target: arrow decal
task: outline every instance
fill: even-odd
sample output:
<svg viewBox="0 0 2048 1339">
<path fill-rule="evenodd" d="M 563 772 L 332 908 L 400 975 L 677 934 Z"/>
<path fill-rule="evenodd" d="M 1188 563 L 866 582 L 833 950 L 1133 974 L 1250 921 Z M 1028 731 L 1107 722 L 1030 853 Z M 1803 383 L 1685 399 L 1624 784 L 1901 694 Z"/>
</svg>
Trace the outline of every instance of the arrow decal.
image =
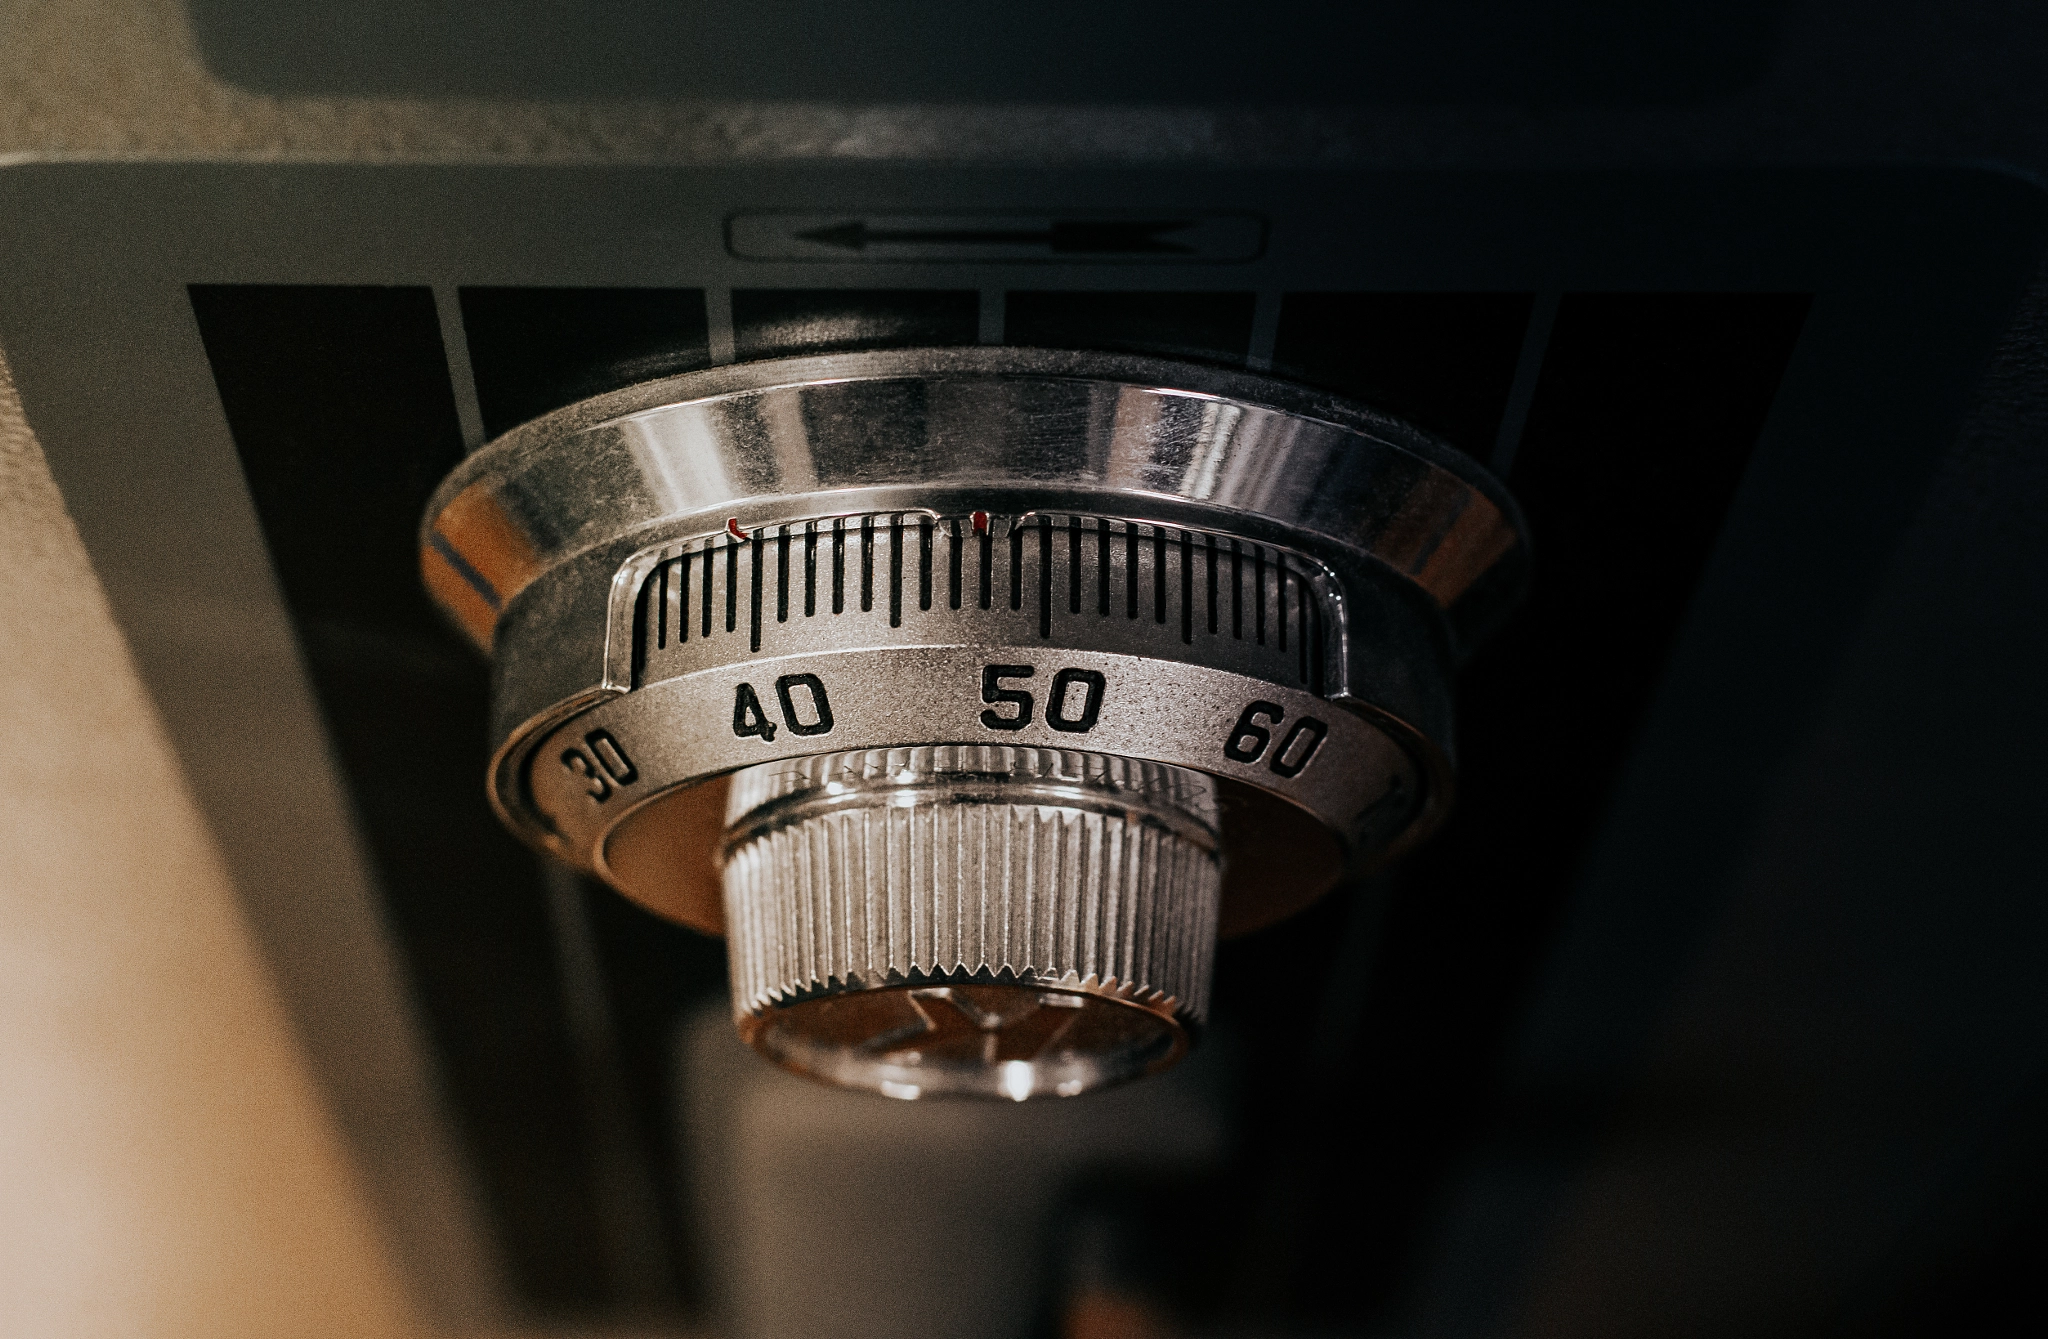
<svg viewBox="0 0 2048 1339">
<path fill-rule="evenodd" d="M 1182 231 L 1192 226 L 1192 220 L 1120 221 L 1057 220 L 1044 229 L 899 229 L 871 228 L 865 220 L 852 220 L 795 234 L 801 239 L 856 252 L 878 244 L 903 244 L 917 246 L 1007 246 L 1048 247 L 1053 253 L 1138 254 L 1151 253 L 1192 254 L 1191 246 L 1160 238 L 1160 234 Z"/>
<path fill-rule="evenodd" d="M 1209 262 L 1250 260 L 1263 251 L 1265 221 L 1247 214 L 1150 214 L 1140 217 L 1072 215 L 910 215 L 868 216 L 771 212 L 736 215 L 727 221 L 728 247 L 735 256 L 753 260 L 996 262 Z"/>
</svg>

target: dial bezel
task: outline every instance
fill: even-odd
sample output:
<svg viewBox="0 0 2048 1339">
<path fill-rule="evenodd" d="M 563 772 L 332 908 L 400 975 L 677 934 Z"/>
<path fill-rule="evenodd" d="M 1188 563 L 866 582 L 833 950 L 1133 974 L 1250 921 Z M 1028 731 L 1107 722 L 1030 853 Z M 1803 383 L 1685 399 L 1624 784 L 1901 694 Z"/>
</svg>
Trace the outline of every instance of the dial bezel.
<svg viewBox="0 0 2048 1339">
<path fill-rule="evenodd" d="M 830 355 L 714 369 L 618 391 L 532 421 L 474 454 L 440 488 L 422 531 L 422 564 L 436 598 L 495 659 L 493 805 L 519 835 L 674 916 L 707 925 L 714 917 L 677 911 L 691 898 L 627 885 L 617 835 L 651 822 L 696 831 L 719 802 L 718 777 L 758 761 L 847 748 L 983 742 L 973 676 L 991 665 L 1033 665 L 1057 648 L 1062 670 L 1119 676 L 1119 703 L 1170 703 L 1166 713 L 1123 710 L 1092 739 L 1024 737 L 1015 741 L 1114 752 L 1215 774 L 1286 848 L 1309 852 L 1334 839 L 1339 856 L 1229 881 L 1226 928 L 1261 923 L 1311 900 L 1345 869 L 1356 871 L 1416 842 L 1445 811 L 1451 786 L 1450 672 L 1475 635 L 1520 591 L 1527 551 L 1518 510 L 1499 484 L 1450 448 L 1374 411 L 1267 378 L 1147 359 L 983 347 Z M 1312 685 L 1235 661 L 1220 669 L 1190 648 L 1121 646 L 1109 622 L 1071 639 L 964 615 L 942 630 L 921 617 L 879 629 L 873 616 L 777 627 L 777 648 L 758 635 L 727 659 L 680 674 L 648 673 L 639 615 L 650 575 L 679 554 L 723 551 L 762 582 L 763 544 L 814 531 L 820 519 L 860 515 L 962 523 L 1046 527 L 1086 517 L 1121 534 L 1214 537 L 1289 558 L 1319 628 Z M 865 705 L 829 738 L 788 737 L 777 750 L 734 750 L 735 716 L 712 700 L 789 676 L 851 674 L 878 685 L 946 685 L 938 711 Z M 636 793 L 597 822 L 565 811 L 545 759 L 631 733 Z M 1333 741 L 1301 776 L 1237 765 L 1221 751 L 1244 720 L 1276 726 L 1312 719 Z"/>
</svg>

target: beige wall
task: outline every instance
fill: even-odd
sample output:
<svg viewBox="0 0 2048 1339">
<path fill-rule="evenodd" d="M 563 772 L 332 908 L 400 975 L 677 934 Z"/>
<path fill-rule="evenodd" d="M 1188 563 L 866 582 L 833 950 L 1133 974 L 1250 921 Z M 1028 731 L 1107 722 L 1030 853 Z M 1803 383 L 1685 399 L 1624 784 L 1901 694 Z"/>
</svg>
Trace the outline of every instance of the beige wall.
<svg viewBox="0 0 2048 1339">
<path fill-rule="evenodd" d="M 233 892 L 185 787 L 0 361 L 0 1333 L 28 1336 L 383 1336 L 410 1332 L 398 1274 L 304 1064 Z"/>
<path fill-rule="evenodd" d="M 348 1076 L 358 1119 L 352 1145 L 314 1073 L 109 612 L 11 387 L 0 380 L 0 1290 L 0 1335 L 378 1335 L 411 1332 L 407 1302 L 434 1316 L 434 1331 L 475 1334 L 508 1306 L 432 1092 L 396 1060 L 379 1076 Z M 782 108 L 765 123 L 755 109 L 264 97 L 220 84 L 200 64 L 180 0 L 0 0 L 0 166 L 41 160 L 634 161 L 868 154 L 905 148 L 901 114 Z M 374 1025 L 407 1026 L 389 962 L 365 985 Z M 417 1038 L 380 1037 L 372 1048 L 417 1048 Z M 390 1142 L 414 1137 L 422 1146 L 395 1153 Z M 338 917 L 372 939 L 378 927 Z"/>
</svg>

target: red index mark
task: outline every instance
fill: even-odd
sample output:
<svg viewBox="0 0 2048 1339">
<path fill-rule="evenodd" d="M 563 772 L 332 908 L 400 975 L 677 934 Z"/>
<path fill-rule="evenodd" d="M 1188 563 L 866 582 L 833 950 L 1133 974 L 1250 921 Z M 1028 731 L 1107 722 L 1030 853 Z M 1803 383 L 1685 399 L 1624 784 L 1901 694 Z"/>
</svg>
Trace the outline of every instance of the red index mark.
<svg viewBox="0 0 2048 1339">
<path fill-rule="evenodd" d="M 736 540 L 745 541 L 748 537 L 741 527 L 736 517 L 728 518 L 726 525 L 727 532 Z"/>
<path fill-rule="evenodd" d="M 988 534 L 990 526 L 990 518 L 988 512 L 977 510 L 971 514 L 971 522 L 974 530 L 977 534 L 984 535 Z"/>
</svg>

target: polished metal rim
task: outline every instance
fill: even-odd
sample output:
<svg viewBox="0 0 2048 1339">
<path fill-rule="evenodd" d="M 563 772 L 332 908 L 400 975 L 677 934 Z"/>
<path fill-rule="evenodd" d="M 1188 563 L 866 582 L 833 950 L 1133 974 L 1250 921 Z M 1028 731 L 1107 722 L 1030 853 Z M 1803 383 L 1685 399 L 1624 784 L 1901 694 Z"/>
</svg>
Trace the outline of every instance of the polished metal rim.
<svg viewBox="0 0 2048 1339">
<path fill-rule="evenodd" d="M 874 351 L 805 356 L 728 365 L 653 380 L 581 401 L 520 425 L 471 454 L 436 489 L 422 522 L 423 541 L 453 500 L 486 479 L 515 480 L 560 451 L 561 443 L 626 422 L 732 403 L 767 392 L 800 392 L 843 383 L 942 378 L 1011 379 L 1087 382 L 1194 397 L 1282 413 L 1295 420 L 1341 430 L 1410 454 L 1481 494 L 1519 536 L 1524 530 L 1517 505 L 1504 487 L 1469 457 L 1407 424 L 1352 401 L 1275 378 L 1204 365 L 1125 355 L 1001 347 L 963 347 Z"/>
<path fill-rule="evenodd" d="M 699 533 L 787 520 L 793 497 L 817 498 L 815 513 L 902 512 L 959 502 L 958 510 L 998 510 L 1022 491 L 1033 509 L 1051 487 L 1075 509 L 1178 525 L 1210 525 L 1268 540 L 1293 540 L 1400 575 L 1442 609 L 1497 604 L 1520 583 L 1523 525 L 1511 496 L 1472 461 L 1403 423 L 1275 379 L 1159 360 L 1039 350 L 972 348 L 855 353 L 769 361 L 684 374 L 594 398 L 523 425 L 470 456 L 435 492 L 420 537 L 428 583 L 479 644 L 491 645 L 507 613 L 535 583 L 594 555 L 605 580 L 617 571 L 621 539 L 696 520 Z"/>
<path fill-rule="evenodd" d="M 624 869 L 658 867 L 649 831 L 710 823 L 718 800 L 680 801 L 737 769 L 818 750 L 973 742 L 981 703 L 946 696 L 916 713 L 880 699 L 876 686 L 968 682 L 980 662 L 1021 662 L 1044 651 L 1048 627 L 1020 624 L 1022 602 L 933 601 L 932 572 L 980 539 L 983 583 L 993 541 L 998 582 L 1037 581 L 1040 605 L 1057 594 L 1079 611 L 1084 547 L 1091 581 L 1137 580 L 1139 545 L 1156 546 L 1157 620 L 1067 621 L 1053 640 L 1072 672 L 1114 676 L 1122 697 L 1086 747 L 1207 773 L 1270 798 L 1338 837 L 1352 869 L 1417 840 L 1443 812 L 1451 788 L 1449 675 L 1465 647 L 1518 591 L 1527 560 L 1520 516 L 1505 490 L 1474 463 L 1411 427 L 1341 400 L 1266 377 L 1137 357 L 970 347 L 826 355 L 709 369 L 600 396 L 526 424 L 475 453 L 439 489 L 422 530 L 422 568 L 438 600 L 494 658 L 492 802 L 515 831 L 665 909 L 703 896 L 634 888 Z M 1298 612 L 1303 668 L 1313 623 L 1316 671 L 1291 687 L 1242 640 L 1176 646 L 1167 623 L 1165 569 L 1173 566 L 1185 625 L 1192 563 L 1208 560 L 1208 632 L 1215 625 L 1217 553 L 1284 573 L 1270 597 Z M 841 727 L 826 741 L 795 731 L 736 742 L 720 715 L 735 694 L 830 674 Z M 1273 722 L 1309 720 L 1333 741 L 1309 773 L 1222 758 L 1217 745 L 1263 701 Z M 820 547 L 857 545 L 864 584 L 893 580 L 891 616 L 817 618 Z M 702 643 L 655 645 L 646 612 L 673 576 L 693 599 L 722 601 L 722 626 L 705 603 Z M 583 800 L 605 786 L 602 751 L 631 736 L 630 784 L 601 808 Z M 1262 899 L 1276 908 L 1300 905 L 1281 859 Z M 1076 742 L 1035 725 L 1015 743 L 1054 748 Z M 1055 545 L 1074 554 L 1072 577 L 1049 573 Z M 1256 924 L 1267 916 L 1241 914 L 1227 895 L 1225 924 Z M 921 561 L 922 604 L 901 585 Z"/>
</svg>

